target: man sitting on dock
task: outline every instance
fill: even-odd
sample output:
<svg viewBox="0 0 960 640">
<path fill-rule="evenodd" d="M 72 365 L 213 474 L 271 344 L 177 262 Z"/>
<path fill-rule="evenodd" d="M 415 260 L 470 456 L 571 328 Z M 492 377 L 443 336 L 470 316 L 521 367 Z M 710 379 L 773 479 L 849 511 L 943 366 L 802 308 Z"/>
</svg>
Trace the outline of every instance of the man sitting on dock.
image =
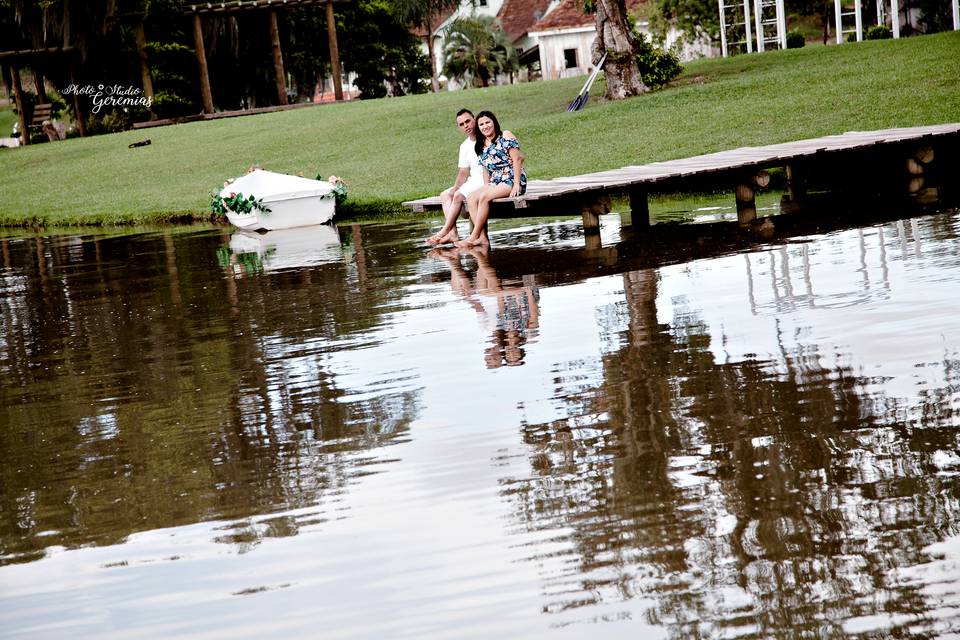
<svg viewBox="0 0 960 640">
<path fill-rule="evenodd" d="M 442 228 L 427 240 L 428 244 L 441 244 L 455 242 L 459 240 L 456 224 L 467 196 L 472 192 L 483 185 L 482 169 L 474 148 L 476 139 L 475 135 L 476 121 L 473 113 L 465 108 L 457 112 L 456 120 L 458 128 L 467 136 L 459 148 L 458 171 L 454 185 L 440 194 L 442 208 L 445 220 Z"/>
</svg>

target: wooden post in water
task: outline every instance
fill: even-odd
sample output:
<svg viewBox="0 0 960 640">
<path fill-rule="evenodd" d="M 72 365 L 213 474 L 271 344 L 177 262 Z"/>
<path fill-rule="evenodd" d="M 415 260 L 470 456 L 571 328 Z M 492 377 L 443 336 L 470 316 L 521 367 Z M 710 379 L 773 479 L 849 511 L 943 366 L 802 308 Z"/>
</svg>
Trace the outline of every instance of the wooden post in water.
<svg viewBox="0 0 960 640">
<path fill-rule="evenodd" d="M 213 111 L 212 93 L 210 84 L 202 32 L 202 28 L 200 14 L 195 12 L 193 15 L 193 26 L 195 46 L 195 51 L 198 63 L 200 86 L 204 112 L 211 115 Z"/>
<path fill-rule="evenodd" d="M 650 226 L 650 220 L 648 198 L 648 194 L 646 189 L 639 187 L 635 187 L 629 192 L 631 225 L 637 229 L 646 228 Z"/>
<path fill-rule="evenodd" d="M 934 158 L 934 151 L 932 146 L 923 146 L 914 150 L 913 154 L 906 159 L 906 170 L 909 178 L 908 187 L 909 194 L 915 194 L 924 188 L 926 181 L 925 179 L 926 167 Z"/>
<path fill-rule="evenodd" d="M 769 174 L 765 171 L 761 171 L 756 174 L 748 176 L 737 185 L 735 189 L 735 194 L 738 219 L 738 223 L 742 225 L 748 225 L 756 219 L 755 188 L 764 188 L 769 184 L 770 178 Z"/>
<path fill-rule="evenodd" d="M 609 195 L 601 195 L 594 200 L 583 203 L 580 207 L 583 222 L 583 226 L 585 234 L 599 234 L 600 222 L 599 215 L 610 211 L 610 199 Z"/>
<path fill-rule="evenodd" d="M 788 191 L 790 199 L 793 203 L 801 204 L 806 200 L 807 194 L 807 188 L 806 177 L 803 170 L 798 163 L 791 163 L 786 166 L 786 170 L 788 185 Z"/>
<path fill-rule="evenodd" d="M 279 105 L 285 105 L 288 103 L 284 69 L 282 57 L 281 46 L 278 23 L 275 10 L 269 10 L 269 21 L 270 33 L 275 74 L 276 87 L 278 94 Z"/>
<path fill-rule="evenodd" d="M 583 223 L 583 228 L 586 234 L 595 233 L 599 233 L 599 215 L 592 207 L 584 207 L 581 212 Z"/>
</svg>

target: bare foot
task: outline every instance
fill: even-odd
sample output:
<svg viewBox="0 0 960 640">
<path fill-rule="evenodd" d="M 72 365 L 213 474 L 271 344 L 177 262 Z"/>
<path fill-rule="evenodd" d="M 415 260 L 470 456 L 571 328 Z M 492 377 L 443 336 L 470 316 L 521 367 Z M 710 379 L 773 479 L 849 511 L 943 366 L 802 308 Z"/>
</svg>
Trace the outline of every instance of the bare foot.
<svg viewBox="0 0 960 640">
<path fill-rule="evenodd" d="M 489 242 L 485 237 L 475 238 L 471 236 L 462 241 L 455 243 L 455 246 L 466 249 L 477 247 L 489 247 Z"/>
<path fill-rule="evenodd" d="M 443 237 L 448 234 L 441 235 L 439 232 L 427 238 L 426 243 L 430 245 L 435 245 L 439 244 L 443 242 Z"/>
<path fill-rule="evenodd" d="M 459 235 L 455 227 L 446 234 L 440 239 L 440 243 L 455 243 L 460 240 Z"/>
</svg>

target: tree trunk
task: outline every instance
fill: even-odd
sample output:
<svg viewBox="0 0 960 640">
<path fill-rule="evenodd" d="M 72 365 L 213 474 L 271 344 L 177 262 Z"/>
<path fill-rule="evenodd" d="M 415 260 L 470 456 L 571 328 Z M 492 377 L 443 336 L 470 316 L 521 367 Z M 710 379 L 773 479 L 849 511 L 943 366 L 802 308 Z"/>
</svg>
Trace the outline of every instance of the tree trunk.
<svg viewBox="0 0 960 640">
<path fill-rule="evenodd" d="M 598 63 L 603 54 L 608 53 L 603 69 L 607 88 L 606 98 L 617 100 L 644 93 L 649 90 L 642 80 L 636 57 L 639 52 L 639 47 L 627 22 L 624 0 L 595 0 L 595 15 L 597 36 L 592 46 L 594 64 Z"/>
<path fill-rule="evenodd" d="M 434 51 L 434 40 L 430 23 L 427 26 L 427 41 L 428 55 L 430 60 L 431 76 L 431 83 L 432 91 L 435 93 L 439 91 L 439 82 Z"/>
<path fill-rule="evenodd" d="M 288 104 L 285 73 L 283 64 L 281 43 L 277 18 L 275 10 L 268 11 L 268 19 L 274 68 L 275 84 L 278 97 L 278 104 L 283 105 Z"/>
<path fill-rule="evenodd" d="M 325 6 L 328 35 L 328 42 L 330 57 L 333 86 L 335 100 L 339 101 L 343 101 L 343 93 L 340 62 L 336 28 L 336 22 L 332 2 L 328 2 Z"/>
</svg>

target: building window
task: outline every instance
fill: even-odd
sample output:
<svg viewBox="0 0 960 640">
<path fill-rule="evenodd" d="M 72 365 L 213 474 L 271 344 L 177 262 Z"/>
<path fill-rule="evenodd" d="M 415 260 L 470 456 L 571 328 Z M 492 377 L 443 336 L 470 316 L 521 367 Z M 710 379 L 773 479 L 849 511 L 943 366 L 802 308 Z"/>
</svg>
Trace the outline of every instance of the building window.
<svg viewBox="0 0 960 640">
<path fill-rule="evenodd" d="M 487 5 L 487 0 L 479 0 L 477 4 L 481 7 L 486 7 Z"/>
<path fill-rule="evenodd" d="M 564 54 L 565 68 L 569 69 L 571 68 L 575 68 L 578 66 L 577 59 L 577 50 L 572 48 L 570 49 L 564 49 Z"/>
</svg>

